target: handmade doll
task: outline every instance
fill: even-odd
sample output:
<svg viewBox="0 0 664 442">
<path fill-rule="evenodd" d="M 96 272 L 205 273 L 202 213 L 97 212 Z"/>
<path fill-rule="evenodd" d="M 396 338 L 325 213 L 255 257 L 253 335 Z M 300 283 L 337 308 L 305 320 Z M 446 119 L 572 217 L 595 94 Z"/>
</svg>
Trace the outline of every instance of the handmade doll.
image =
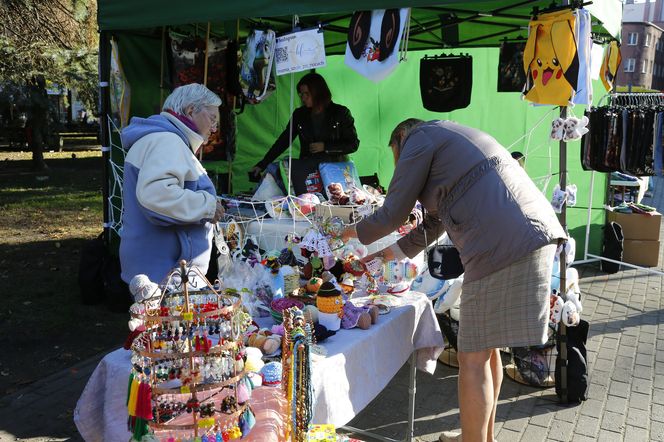
<svg viewBox="0 0 664 442">
<path fill-rule="evenodd" d="M 350 329 L 356 327 L 364 330 L 368 329 L 371 325 L 376 323 L 379 313 L 378 307 L 374 306 L 355 306 L 352 302 L 348 301 L 344 304 L 343 311 L 343 316 L 341 320 L 341 327 L 345 329 Z"/>
<path fill-rule="evenodd" d="M 247 346 L 260 349 L 264 354 L 269 355 L 274 353 L 281 347 L 281 336 L 277 334 L 274 334 L 267 330 L 263 329 L 251 334 L 247 338 Z"/>
<path fill-rule="evenodd" d="M 320 314 L 318 314 L 319 323 L 323 325 L 329 330 L 334 331 L 339 330 L 341 323 L 341 318 L 343 310 L 343 301 L 341 292 L 330 282 L 325 282 L 320 287 L 318 291 L 316 305 Z"/>
</svg>

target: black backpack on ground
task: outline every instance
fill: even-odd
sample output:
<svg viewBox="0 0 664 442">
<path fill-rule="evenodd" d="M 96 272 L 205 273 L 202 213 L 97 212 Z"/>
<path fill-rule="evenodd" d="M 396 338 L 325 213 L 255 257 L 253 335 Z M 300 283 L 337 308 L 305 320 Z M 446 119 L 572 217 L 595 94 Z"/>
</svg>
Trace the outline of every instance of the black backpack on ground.
<svg viewBox="0 0 664 442">
<path fill-rule="evenodd" d="M 622 227 L 617 222 L 609 222 L 604 228 L 604 236 L 602 252 L 601 256 L 618 261 L 622 261 L 623 257 L 623 247 L 624 237 Z M 601 260 L 600 265 L 601 270 L 612 275 L 620 270 L 620 265 L 612 262 Z"/>
<path fill-rule="evenodd" d="M 566 362 L 567 370 L 567 401 L 570 403 L 578 403 L 587 399 L 589 386 L 588 377 L 588 371 L 586 345 L 589 327 L 589 323 L 585 320 L 581 320 L 578 326 L 566 328 L 566 342 L 561 342 L 559 336 L 556 342 L 556 347 L 558 351 L 558 355 L 556 359 L 555 380 L 555 389 L 557 396 L 562 398 L 563 394 L 561 379 L 561 369 L 563 365 L 563 361 L 560 357 L 560 352 L 561 344 L 567 346 L 567 358 Z"/>
<path fill-rule="evenodd" d="M 104 263 L 102 276 L 103 278 L 105 301 L 107 307 L 111 312 L 118 313 L 126 313 L 133 302 L 133 297 L 130 292 L 127 284 L 121 278 L 121 267 L 119 257 L 107 253 Z"/>
<path fill-rule="evenodd" d="M 81 303 L 85 305 L 95 305 L 104 302 L 104 287 L 102 275 L 105 257 L 107 253 L 106 247 L 103 240 L 103 233 L 96 238 L 90 241 L 81 248 L 78 277 L 78 282 L 80 290 L 80 295 Z"/>
<path fill-rule="evenodd" d="M 111 312 L 126 312 L 133 301 L 127 285 L 120 277 L 121 272 L 119 258 L 111 254 L 104 242 L 102 233 L 96 238 L 87 243 L 81 250 L 80 257 L 78 279 L 81 303 L 85 305 L 93 305 L 104 303 Z"/>
<path fill-rule="evenodd" d="M 457 349 L 457 338 L 458 334 L 459 322 L 452 319 L 448 311 L 440 314 L 436 314 L 442 333 L 447 340 L 451 347 L 456 351 Z"/>
</svg>

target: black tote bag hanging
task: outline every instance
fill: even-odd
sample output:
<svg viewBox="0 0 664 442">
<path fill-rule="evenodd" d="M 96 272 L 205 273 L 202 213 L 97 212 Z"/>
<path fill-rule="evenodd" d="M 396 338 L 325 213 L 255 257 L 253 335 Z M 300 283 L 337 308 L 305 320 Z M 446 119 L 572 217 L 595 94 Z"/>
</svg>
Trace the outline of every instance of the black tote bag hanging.
<svg viewBox="0 0 664 442">
<path fill-rule="evenodd" d="M 466 107 L 470 104 L 472 88 L 472 57 L 468 55 L 442 55 L 432 57 L 426 56 L 420 60 L 420 86 L 422 102 L 425 109 L 436 112 L 448 112 Z"/>
<path fill-rule="evenodd" d="M 427 256 L 427 265 L 429 273 L 433 278 L 444 280 L 449 280 L 458 278 L 464 271 L 464 267 L 458 250 L 453 244 L 439 244 L 439 234 L 436 235 L 436 242 L 433 246 L 429 247 L 426 228 L 427 213 L 425 208 L 424 213 L 424 222 L 418 227 L 423 229 L 425 240 L 425 248 Z"/>
<path fill-rule="evenodd" d="M 521 92 L 526 82 L 526 76 L 523 67 L 523 55 L 525 47 L 525 41 L 523 42 L 502 42 L 500 49 L 498 72 L 498 77 L 497 92 Z"/>
<path fill-rule="evenodd" d="M 464 267 L 460 258 L 458 249 L 453 245 L 436 244 L 427 250 L 427 262 L 430 275 L 436 279 L 445 280 L 455 279 L 464 273 Z"/>
</svg>

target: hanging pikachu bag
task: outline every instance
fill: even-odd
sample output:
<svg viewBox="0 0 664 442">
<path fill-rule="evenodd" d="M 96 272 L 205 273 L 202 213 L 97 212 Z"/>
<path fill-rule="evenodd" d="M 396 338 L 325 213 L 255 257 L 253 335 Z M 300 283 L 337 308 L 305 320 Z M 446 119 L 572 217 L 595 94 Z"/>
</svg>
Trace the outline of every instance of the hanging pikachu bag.
<svg viewBox="0 0 664 442">
<path fill-rule="evenodd" d="M 608 93 L 614 89 L 616 75 L 620 64 L 622 60 L 620 48 L 616 41 L 611 41 L 605 50 L 603 60 L 600 71 L 600 78 Z"/>
<path fill-rule="evenodd" d="M 524 52 L 524 69 L 526 73 L 527 81 L 523 93 L 525 99 L 534 103 L 552 105 L 567 106 L 573 97 L 577 86 L 579 63 L 574 32 L 575 26 L 575 17 L 571 9 L 555 12 L 542 14 L 529 23 L 529 35 Z"/>
</svg>

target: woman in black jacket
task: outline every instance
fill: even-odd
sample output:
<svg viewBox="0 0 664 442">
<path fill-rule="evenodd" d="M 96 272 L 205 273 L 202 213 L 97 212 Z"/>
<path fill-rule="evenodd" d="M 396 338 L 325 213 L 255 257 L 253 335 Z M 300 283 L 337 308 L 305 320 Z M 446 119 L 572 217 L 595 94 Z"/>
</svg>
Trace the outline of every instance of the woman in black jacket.
<svg viewBox="0 0 664 442">
<path fill-rule="evenodd" d="M 294 111 L 292 117 L 292 138 L 288 139 L 291 132 L 290 122 L 261 161 L 256 164 L 249 172 L 256 177 L 285 150 L 297 135 L 300 141 L 300 159 L 311 158 L 323 162 L 336 162 L 348 160 L 345 156 L 358 150 L 359 142 L 354 124 L 354 120 L 348 108 L 332 102 L 331 93 L 323 77 L 316 73 L 309 73 L 302 77 L 296 86 L 303 105 Z"/>
</svg>

